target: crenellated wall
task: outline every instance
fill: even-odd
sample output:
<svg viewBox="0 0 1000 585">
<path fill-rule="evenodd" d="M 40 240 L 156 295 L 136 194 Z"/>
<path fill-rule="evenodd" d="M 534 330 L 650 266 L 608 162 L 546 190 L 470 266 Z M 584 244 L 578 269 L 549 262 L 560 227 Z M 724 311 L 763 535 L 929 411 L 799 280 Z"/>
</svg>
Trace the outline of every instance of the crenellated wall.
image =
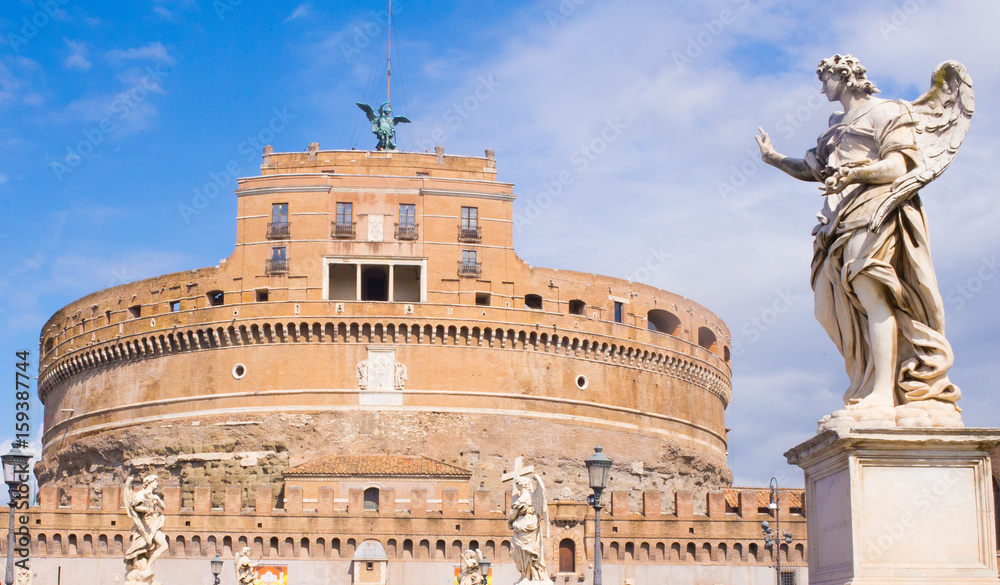
<svg viewBox="0 0 1000 585">
<path fill-rule="evenodd" d="M 510 532 L 506 520 L 511 495 L 494 502 L 488 490 L 476 490 L 470 502 L 460 503 L 455 488 L 445 488 L 438 504 L 430 504 L 425 488 L 401 495 L 390 489 L 382 493 L 379 511 L 363 510 L 361 489 L 352 489 L 346 506 L 336 506 L 330 493 L 311 509 L 303 504 L 300 488 L 287 492 L 283 509 L 274 507 L 269 485 L 259 487 L 257 507 L 246 507 L 240 489 L 226 489 L 223 506 L 214 507 L 210 486 L 197 487 L 192 507 L 182 509 L 180 487 L 163 487 L 166 521 L 164 532 L 171 546 L 164 559 L 208 559 L 218 553 L 225 559 L 244 546 L 250 546 L 254 557 L 267 561 L 351 559 L 356 546 L 365 539 L 377 539 L 385 548 L 391 561 L 458 562 L 461 551 L 480 547 L 489 558 L 501 564 L 510 562 Z M 726 505 L 726 495 L 721 491 L 708 493 L 705 514 L 696 513 L 692 493 L 663 494 L 655 490 L 638 494 L 641 505 L 635 510 L 629 493 L 615 491 L 604 496 L 609 504 L 602 515 L 603 563 L 611 565 L 690 565 L 767 566 L 773 562 L 772 552 L 764 549 L 759 522 L 775 519 L 761 503 L 758 490 L 741 489 L 735 507 Z M 35 559 L 104 557 L 120 559 L 129 541 L 131 524 L 120 504 L 122 486 L 106 486 L 96 499 L 88 486 L 70 488 L 67 505 L 59 505 L 67 497 L 52 485 L 40 490 L 40 504 L 32 508 L 32 555 Z M 581 574 L 593 555 L 593 511 L 583 503 L 557 500 L 550 503 L 550 535 L 546 547 L 551 571 L 558 572 L 559 549 L 572 541 L 576 571 Z M 791 492 L 780 491 L 781 529 L 793 532 L 793 544 L 780 546 L 783 566 L 802 567 L 806 565 L 805 518 L 799 513 L 788 513 Z"/>
</svg>

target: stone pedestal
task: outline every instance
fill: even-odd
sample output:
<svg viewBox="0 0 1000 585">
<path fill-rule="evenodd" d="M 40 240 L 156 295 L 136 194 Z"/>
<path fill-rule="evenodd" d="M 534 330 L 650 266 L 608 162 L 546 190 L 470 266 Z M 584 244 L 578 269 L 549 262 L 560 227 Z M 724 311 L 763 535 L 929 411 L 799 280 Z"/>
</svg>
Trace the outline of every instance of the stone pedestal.
<svg viewBox="0 0 1000 585">
<path fill-rule="evenodd" d="M 785 453 L 788 462 L 804 468 L 809 551 L 809 581 L 811 585 L 964 584 L 998 585 L 994 508 L 989 450 L 1000 442 L 1000 429 L 932 428 L 887 428 L 879 429 L 829 429 Z"/>
</svg>

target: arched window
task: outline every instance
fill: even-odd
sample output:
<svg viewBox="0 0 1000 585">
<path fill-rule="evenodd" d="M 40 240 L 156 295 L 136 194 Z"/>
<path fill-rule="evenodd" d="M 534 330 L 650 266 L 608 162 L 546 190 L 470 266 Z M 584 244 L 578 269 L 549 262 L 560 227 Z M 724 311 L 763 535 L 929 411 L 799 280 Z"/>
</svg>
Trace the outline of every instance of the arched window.
<svg viewBox="0 0 1000 585">
<path fill-rule="evenodd" d="M 560 541 L 559 548 L 559 573 L 575 573 L 575 541 L 569 537 Z"/>
<path fill-rule="evenodd" d="M 379 489 L 375 487 L 371 487 L 364 490 L 364 502 L 363 509 L 366 510 L 379 511 Z"/>
<path fill-rule="evenodd" d="M 681 325 L 680 319 L 672 313 L 661 309 L 652 309 L 647 314 L 647 326 L 649 330 L 676 336 L 680 329 Z"/>
<path fill-rule="evenodd" d="M 698 331 L 698 344 L 702 347 L 714 353 L 718 353 L 718 345 L 716 335 L 711 330 L 706 327 L 700 327 Z"/>
<path fill-rule="evenodd" d="M 542 296 L 535 294 L 527 294 L 524 298 L 526 308 L 538 310 L 542 309 Z"/>
</svg>

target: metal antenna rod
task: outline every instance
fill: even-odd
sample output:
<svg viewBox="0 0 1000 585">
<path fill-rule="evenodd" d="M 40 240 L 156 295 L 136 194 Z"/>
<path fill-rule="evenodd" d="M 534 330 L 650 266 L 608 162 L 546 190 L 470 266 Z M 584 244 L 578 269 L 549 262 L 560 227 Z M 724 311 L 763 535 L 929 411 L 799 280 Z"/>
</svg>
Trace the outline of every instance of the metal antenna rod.
<svg viewBox="0 0 1000 585">
<path fill-rule="evenodd" d="M 391 29 L 392 7 L 392 0 L 389 0 L 388 21 L 388 35 L 387 58 L 387 104 L 390 100 L 391 65 Z"/>
</svg>

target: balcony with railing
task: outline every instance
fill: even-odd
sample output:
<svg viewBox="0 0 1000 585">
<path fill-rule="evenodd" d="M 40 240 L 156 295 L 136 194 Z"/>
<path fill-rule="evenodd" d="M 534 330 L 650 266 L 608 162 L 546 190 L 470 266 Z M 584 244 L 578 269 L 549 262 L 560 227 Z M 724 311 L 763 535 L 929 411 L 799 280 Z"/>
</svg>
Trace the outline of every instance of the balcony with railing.
<svg viewBox="0 0 1000 585">
<path fill-rule="evenodd" d="M 470 226 L 466 226 L 458 225 L 458 241 L 463 242 L 480 242 L 482 238 L 481 233 L 481 227 L 476 225 Z"/>
<path fill-rule="evenodd" d="M 267 227 L 267 239 L 288 239 L 290 236 L 290 223 L 286 222 L 270 222 Z"/>
<path fill-rule="evenodd" d="M 289 260 L 286 258 L 272 258 L 267 260 L 266 271 L 266 275 L 287 274 L 289 270 Z"/>
<path fill-rule="evenodd" d="M 419 224 L 408 224 L 401 225 L 397 223 L 395 225 L 395 238 L 398 240 L 416 240 L 418 237 L 418 230 Z"/>
<path fill-rule="evenodd" d="M 458 276 L 463 277 L 478 277 L 482 275 L 481 262 L 470 261 L 466 260 L 460 260 L 458 263 Z"/>
<path fill-rule="evenodd" d="M 333 238 L 344 239 L 354 239 L 356 236 L 356 222 L 352 222 L 348 223 L 344 222 L 333 222 L 331 235 Z"/>
</svg>

